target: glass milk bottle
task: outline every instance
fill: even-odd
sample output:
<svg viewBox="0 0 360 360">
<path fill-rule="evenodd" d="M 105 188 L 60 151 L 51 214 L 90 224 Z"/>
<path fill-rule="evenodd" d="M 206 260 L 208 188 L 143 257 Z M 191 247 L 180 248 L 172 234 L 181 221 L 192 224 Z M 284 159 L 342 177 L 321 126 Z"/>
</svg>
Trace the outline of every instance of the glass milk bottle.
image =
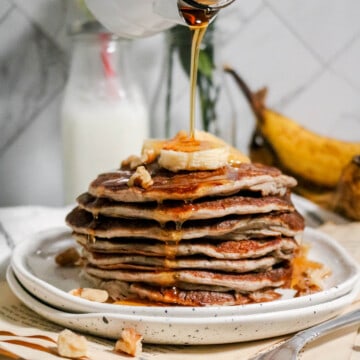
<svg viewBox="0 0 360 360">
<path fill-rule="evenodd" d="M 135 71 L 130 68 L 131 62 L 130 41 L 117 38 L 106 32 L 91 31 L 78 33 L 74 38 L 74 43 L 70 73 L 64 96 L 61 113 L 62 123 L 63 159 L 65 203 L 73 203 L 78 195 L 88 190 L 89 183 L 100 173 L 118 168 L 122 160 L 130 155 L 140 153 L 143 140 L 149 136 L 148 113 L 141 93 L 133 76 Z"/>
</svg>

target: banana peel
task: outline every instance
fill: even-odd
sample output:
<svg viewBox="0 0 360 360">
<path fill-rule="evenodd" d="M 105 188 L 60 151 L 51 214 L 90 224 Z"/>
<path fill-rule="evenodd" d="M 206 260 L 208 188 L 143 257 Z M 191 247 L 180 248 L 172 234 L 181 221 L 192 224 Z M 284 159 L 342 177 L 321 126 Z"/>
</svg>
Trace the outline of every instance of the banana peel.
<svg viewBox="0 0 360 360">
<path fill-rule="evenodd" d="M 232 75 L 248 101 L 256 119 L 256 125 L 250 145 L 250 157 L 253 162 L 259 162 L 280 168 L 283 172 L 293 176 L 298 180 L 298 185 L 294 191 L 325 208 L 339 213 L 353 220 L 360 220 L 360 142 L 347 142 L 320 135 L 305 128 L 292 119 L 286 116 L 266 107 L 265 102 L 267 91 L 266 87 L 254 94 L 240 76 L 231 68 L 225 66 L 225 71 Z"/>
<path fill-rule="evenodd" d="M 333 207 L 335 211 L 353 220 L 360 220 L 360 155 L 353 157 L 352 161 L 344 168 L 339 182 L 337 187 L 333 201 Z"/>
</svg>

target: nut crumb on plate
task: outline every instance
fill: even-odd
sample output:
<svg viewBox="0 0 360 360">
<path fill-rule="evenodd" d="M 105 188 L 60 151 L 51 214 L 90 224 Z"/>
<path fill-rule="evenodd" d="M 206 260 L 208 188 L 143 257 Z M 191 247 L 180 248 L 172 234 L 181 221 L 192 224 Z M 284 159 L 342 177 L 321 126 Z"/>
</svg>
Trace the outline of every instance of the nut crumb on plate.
<svg viewBox="0 0 360 360">
<path fill-rule="evenodd" d="M 70 330 L 66 329 L 59 333 L 57 343 L 57 349 L 60 356 L 71 358 L 79 358 L 87 356 L 87 341 L 85 337 L 77 334 Z"/>
<path fill-rule="evenodd" d="M 75 296 L 91 301 L 103 303 L 107 301 L 109 297 L 109 293 L 105 290 L 89 288 L 78 288 L 76 289 L 70 290 L 69 293 L 74 296 Z"/>
<path fill-rule="evenodd" d="M 142 342 L 143 336 L 135 331 L 133 328 L 126 328 L 122 331 L 121 336 L 121 338 L 116 342 L 115 347 L 115 351 L 119 352 L 123 352 L 135 357 L 139 355 L 142 351 Z"/>
<path fill-rule="evenodd" d="M 75 247 L 70 247 L 56 255 L 55 260 L 56 263 L 60 266 L 64 267 L 71 266 L 75 266 L 80 264 L 80 259 L 81 259 L 80 255 L 78 251 Z"/>
</svg>

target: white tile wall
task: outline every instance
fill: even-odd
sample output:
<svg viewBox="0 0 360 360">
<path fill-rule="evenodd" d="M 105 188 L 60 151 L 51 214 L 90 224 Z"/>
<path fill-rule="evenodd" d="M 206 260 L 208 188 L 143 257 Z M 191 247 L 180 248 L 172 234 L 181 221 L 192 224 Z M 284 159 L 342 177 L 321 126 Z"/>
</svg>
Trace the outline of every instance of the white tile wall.
<svg viewBox="0 0 360 360">
<path fill-rule="evenodd" d="M 256 90 L 266 85 L 270 88 L 269 95 L 269 104 L 273 103 L 279 100 L 284 94 L 289 95 L 306 84 L 321 68 L 320 64 L 289 29 L 267 8 L 263 8 L 261 12 L 247 24 L 246 28 L 236 37 L 233 37 L 232 41 L 227 43 L 224 49 L 224 57 L 230 65 L 240 73 L 249 83 Z"/>
<path fill-rule="evenodd" d="M 64 50 L 68 50 L 71 41 L 67 35 L 66 22 L 65 24 L 66 10 L 66 3 L 64 0 L 58 1 L 60 0 L 13 0 L 14 3 L 21 12 L 30 20 L 39 27 L 57 44 Z"/>
<path fill-rule="evenodd" d="M 360 90 L 360 33 L 346 50 L 340 54 L 334 61 L 331 65 L 331 67 L 336 73 L 344 78 L 352 86 L 358 91 Z"/>
<path fill-rule="evenodd" d="M 12 7 L 12 5 L 8 0 L 4 0 L 0 2 L 0 19 L 2 19 Z"/>
<path fill-rule="evenodd" d="M 306 91 L 303 92 L 287 106 L 284 109 L 285 112 L 299 121 L 305 126 L 325 135 L 331 136 L 346 140 L 360 141 L 360 110 L 359 93 L 345 81 L 329 71 L 326 71 L 307 87 Z"/>
<path fill-rule="evenodd" d="M 233 3 L 231 7 L 228 7 L 221 11 L 221 16 L 218 16 L 217 23 L 218 31 L 223 34 L 222 39 L 223 42 L 226 42 L 237 36 L 242 30 L 263 7 L 263 0 L 242 0 L 240 3 L 240 1 Z"/>
<path fill-rule="evenodd" d="M 1 159 L 0 189 L 2 189 L 0 196 L 2 204 L 43 204 L 52 205 L 61 204 L 63 200 L 62 183 L 62 168 L 60 134 L 58 115 L 61 95 L 57 95 L 42 111 L 36 119 L 28 126 L 27 130 L 21 133 L 16 139 L 7 149 L 6 153 Z"/>
<path fill-rule="evenodd" d="M 247 81 L 254 90 L 266 85 L 269 89 L 268 105 L 287 114 L 306 126 L 321 133 L 360 142 L 360 0 L 239 0 L 223 12 L 218 21 L 221 49 L 223 61 L 235 68 Z M 66 80 L 70 40 L 66 35 L 65 20 L 65 0 L 0 0 L 0 206 L 26 204 L 62 205 L 62 191 L 61 142 L 58 117 L 62 89 Z M 150 38 L 139 40 L 134 43 L 137 55 L 133 60 L 149 104 L 154 95 L 161 70 L 163 53 L 163 36 L 160 34 Z M 227 86 L 237 113 L 237 146 L 246 151 L 254 123 L 253 117 L 243 97 L 232 80 L 225 76 Z"/>
<path fill-rule="evenodd" d="M 1 62 L 0 113 L 0 151 L 5 151 L 5 147 L 10 144 L 16 137 L 20 133 L 34 120 L 55 94 L 61 91 L 64 81 L 66 70 L 62 55 L 28 19 L 21 11 L 12 10 L 0 24 L 0 41 L 2 45 L 0 49 Z M 9 31 L 13 28 L 17 31 Z"/>
<path fill-rule="evenodd" d="M 329 61 L 350 42 L 360 30 L 360 2 L 355 0 L 318 0 L 314 1 L 310 0 L 297 1 L 279 0 L 264 0 L 283 21 L 286 26 L 293 31 L 295 35 L 315 53 L 325 63 Z"/>
</svg>

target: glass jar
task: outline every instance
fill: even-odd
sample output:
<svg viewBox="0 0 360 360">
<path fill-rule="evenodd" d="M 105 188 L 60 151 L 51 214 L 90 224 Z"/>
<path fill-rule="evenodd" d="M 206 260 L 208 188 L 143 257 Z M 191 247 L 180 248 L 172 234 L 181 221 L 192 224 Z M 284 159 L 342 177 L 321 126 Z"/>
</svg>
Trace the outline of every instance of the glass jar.
<svg viewBox="0 0 360 360">
<path fill-rule="evenodd" d="M 186 27 L 178 25 L 166 31 L 165 36 L 166 42 L 165 57 L 157 90 L 151 106 L 151 137 L 163 138 L 172 137 L 180 130 L 190 131 L 190 77 L 191 46 L 192 32 Z M 236 134 L 235 127 L 236 114 L 231 99 L 228 95 L 225 80 L 225 74 L 222 67 L 222 62 L 214 21 L 209 26 L 202 42 L 199 57 L 199 66 L 198 70 L 195 129 L 208 131 L 220 137 L 229 143 L 235 145 Z"/>
<path fill-rule="evenodd" d="M 99 173 L 117 168 L 123 159 L 132 154 L 140 154 L 143 140 L 149 136 L 148 112 L 141 92 L 134 76 L 134 72 L 131 68 L 130 40 L 119 39 L 106 32 L 82 32 L 72 37 L 74 44 L 69 77 L 64 95 L 61 113 L 63 149 L 63 160 L 65 203 L 73 203 L 79 194 L 86 191 L 90 183 Z"/>
</svg>

